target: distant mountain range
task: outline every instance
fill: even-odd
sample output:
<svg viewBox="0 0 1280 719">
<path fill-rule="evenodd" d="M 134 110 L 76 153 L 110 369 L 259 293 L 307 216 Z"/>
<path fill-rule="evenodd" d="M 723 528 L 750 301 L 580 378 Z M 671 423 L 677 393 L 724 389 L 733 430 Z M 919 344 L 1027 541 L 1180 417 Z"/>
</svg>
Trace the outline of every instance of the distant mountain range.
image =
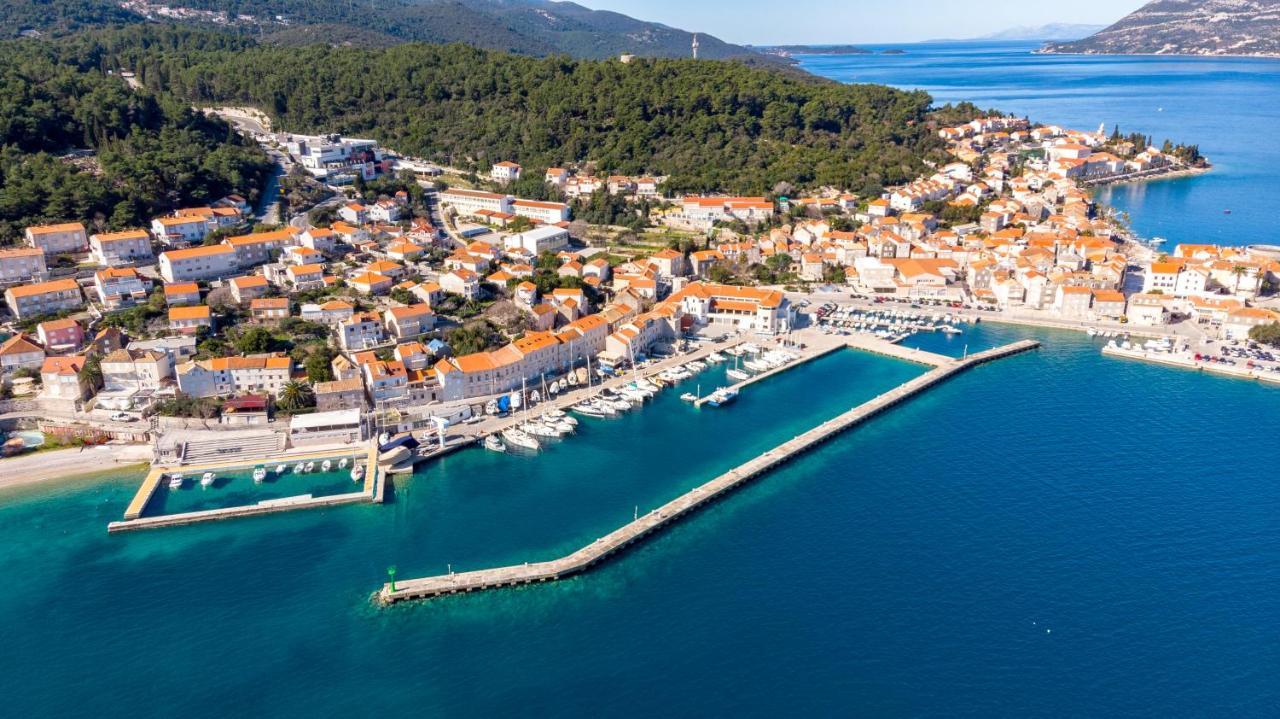
<svg viewBox="0 0 1280 719">
<path fill-rule="evenodd" d="M 1103 29 L 1105 25 L 1090 24 L 1053 23 L 1036 27 L 1032 26 L 1023 26 L 1011 28 L 1000 32 L 984 36 L 979 39 L 990 40 L 1027 41 L 1060 41 L 1075 40 L 1087 37 Z"/>
<path fill-rule="evenodd" d="M 1042 50 L 1049 53 L 1120 54 L 1237 55 L 1280 56 L 1280 0 L 1156 0 L 1090 37 L 1075 42 L 1051 43 Z"/>
<path fill-rule="evenodd" d="M 0 8 L 0 33 L 35 35 L 54 34 L 112 23 L 149 22 L 192 24 L 244 31 L 271 42 L 286 44 L 316 43 L 389 45 L 407 41 L 442 43 L 459 42 L 477 47 L 535 55 L 565 54 L 580 58 L 601 59 L 626 53 L 654 57 L 691 57 L 694 33 L 656 23 L 642 21 L 614 12 L 593 10 L 574 3 L 545 0 L 2 0 Z M 783 60 L 701 33 L 697 34 L 700 59 L 737 59 L 751 64 L 786 65 Z"/>
</svg>

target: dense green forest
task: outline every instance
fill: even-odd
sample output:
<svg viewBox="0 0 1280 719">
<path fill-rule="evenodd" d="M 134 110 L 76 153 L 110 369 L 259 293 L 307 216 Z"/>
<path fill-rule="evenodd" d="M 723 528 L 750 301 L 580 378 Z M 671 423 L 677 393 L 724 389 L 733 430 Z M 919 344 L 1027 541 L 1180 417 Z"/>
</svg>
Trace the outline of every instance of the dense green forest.
<svg viewBox="0 0 1280 719">
<path fill-rule="evenodd" d="M 0 242 L 15 239 L 26 225 L 46 221 L 82 220 L 96 228 L 119 228 L 142 225 L 155 215 L 178 206 L 207 203 L 233 191 L 254 195 L 270 162 L 261 150 L 236 134 L 225 122 L 191 111 L 186 103 L 146 91 L 133 91 L 118 77 L 105 75 L 96 65 L 85 65 L 71 45 L 29 41 L 0 43 Z"/>
<path fill-rule="evenodd" d="M 332 131 L 375 137 L 399 151 L 453 165 L 487 169 L 489 162 L 510 158 L 532 169 L 591 160 L 610 173 L 671 175 L 668 190 L 766 192 L 782 180 L 797 186 L 830 185 L 866 192 L 914 178 L 924 167 L 920 160 L 942 146 L 927 126 L 930 96 L 880 86 L 809 82 L 731 62 L 673 60 L 581 61 L 564 57 L 532 58 L 465 47 L 409 44 L 379 50 L 320 46 L 300 48 L 248 47 L 234 52 L 219 48 L 223 40 L 180 31 L 132 28 L 81 38 L 68 52 L 104 67 L 133 67 L 147 87 L 200 104 L 250 104 L 262 108 L 287 129 L 306 132 Z"/>
</svg>

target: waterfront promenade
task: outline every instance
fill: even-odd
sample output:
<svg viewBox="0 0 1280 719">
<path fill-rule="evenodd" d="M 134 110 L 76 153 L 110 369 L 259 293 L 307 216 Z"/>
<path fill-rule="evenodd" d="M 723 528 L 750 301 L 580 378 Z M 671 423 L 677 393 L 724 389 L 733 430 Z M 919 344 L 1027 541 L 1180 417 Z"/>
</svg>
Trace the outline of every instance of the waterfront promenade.
<svg viewBox="0 0 1280 719">
<path fill-rule="evenodd" d="M 763 474 L 835 436 L 971 367 L 1039 347 L 1039 342 L 1023 340 L 959 359 L 947 359 L 933 369 L 838 416 L 821 424 L 678 497 L 568 555 L 553 560 L 413 579 L 385 584 L 376 596 L 382 604 L 557 580 L 585 571 L 634 543 L 670 525 L 683 516 L 710 503 Z"/>
</svg>

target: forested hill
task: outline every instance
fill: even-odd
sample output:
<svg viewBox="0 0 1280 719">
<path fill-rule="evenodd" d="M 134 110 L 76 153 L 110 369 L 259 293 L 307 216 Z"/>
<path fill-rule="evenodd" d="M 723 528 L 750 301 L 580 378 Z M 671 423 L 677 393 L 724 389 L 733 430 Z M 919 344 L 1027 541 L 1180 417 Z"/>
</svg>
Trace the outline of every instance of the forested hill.
<svg viewBox="0 0 1280 719">
<path fill-rule="evenodd" d="M 5 0 L 0 5 L 0 27 L 15 35 L 32 31 L 50 33 L 114 23 L 140 22 L 185 23 L 241 32 L 268 43 L 295 45 L 316 43 L 364 46 L 383 46 L 409 41 L 436 43 L 463 43 L 477 47 L 534 55 L 567 54 L 575 57 L 601 59 L 627 53 L 655 57 L 690 57 L 693 33 L 656 23 L 642 21 L 614 12 L 592 10 L 574 3 L 533 0 L 133 0 L 125 11 L 116 0 Z M 699 34 L 699 57 L 706 59 L 736 59 L 754 64 L 785 65 L 784 61 L 723 41 L 709 34 Z M 174 9 L 184 14 L 175 18 Z"/>
<path fill-rule="evenodd" d="M 48 221 L 84 220 L 93 230 L 138 227 L 152 216 L 179 206 L 206 204 L 234 191 L 254 196 L 269 162 L 265 154 L 221 121 L 191 111 L 187 103 L 130 89 L 119 77 L 108 77 L 64 45 L 24 41 L 0 43 L 0 244 L 14 240 L 26 225 Z"/>
<path fill-rule="evenodd" d="M 830 185 L 866 191 L 910 179 L 925 169 L 921 159 L 942 144 L 926 127 L 930 96 L 878 86 L 805 81 L 731 62 L 678 60 L 586 61 L 562 57 L 532 58 L 465 47 L 411 44 L 382 49 L 259 46 L 236 51 L 193 49 L 200 37 L 182 39 L 180 33 L 130 30 L 94 36 L 91 46 L 67 47 L 70 53 L 104 67 L 131 67 L 148 87 L 199 104 L 246 104 L 260 107 L 287 129 L 306 132 L 329 131 L 376 137 L 395 150 L 458 166 L 470 164 L 485 170 L 492 161 L 515 160 L 531 169 L 590 160 L 606 172 L 670 175 L 672 190 L 763 192 L 782 180 L 797 185 Z"/>
</svg>

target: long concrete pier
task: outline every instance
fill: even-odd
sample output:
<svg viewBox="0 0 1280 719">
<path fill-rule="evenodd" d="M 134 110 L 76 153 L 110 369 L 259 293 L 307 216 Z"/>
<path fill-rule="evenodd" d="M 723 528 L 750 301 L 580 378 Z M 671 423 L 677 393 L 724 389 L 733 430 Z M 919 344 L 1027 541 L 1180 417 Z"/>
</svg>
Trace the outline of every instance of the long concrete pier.
<svg viewBox="0 0 1280 719">
<path fill-rule="evenodd" d="M 687 514 L 710 503 L 800 454 L 959 373 L 979 364 L 1030 350 L 1040 345 L 1035 340 L 1025 340 L 959 359 L 950 359 L 931 370 L 832 419 L 827 421 L 686 493 L 568 555 L 548 561 L 412 579 L 384 585 L 377 595 L 380 602 L 387 604 L 403 601 L 557 580 L 586 571 L 634 543 L 666 527 Z"/>
</svg>

